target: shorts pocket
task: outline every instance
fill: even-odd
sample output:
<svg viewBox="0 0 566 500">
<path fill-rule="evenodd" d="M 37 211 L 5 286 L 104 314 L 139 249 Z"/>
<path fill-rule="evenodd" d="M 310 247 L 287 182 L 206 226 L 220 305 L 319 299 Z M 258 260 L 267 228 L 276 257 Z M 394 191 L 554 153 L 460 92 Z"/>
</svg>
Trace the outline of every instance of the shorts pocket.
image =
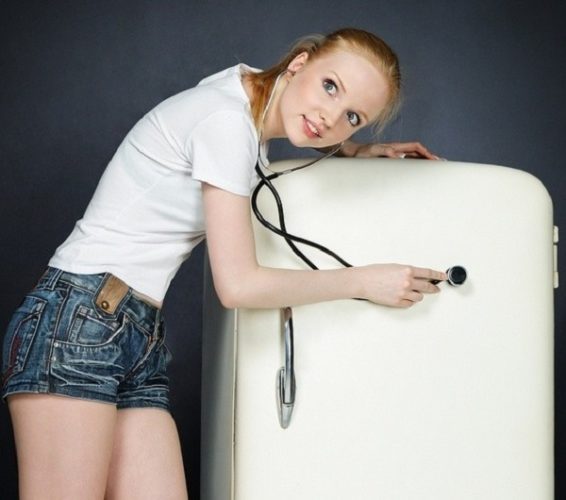
<svg viewBox="0 0 566 500">
<path fill-rule="evenodd" d="M 26 297 L 20 306 L 14 313 L 8 327 L 3 343 L 2 367 L 3 377 L 3 384 L 12 376 L 24 370 L 40 321 L 41 316 L 46 304 L 46 300 L 31 295 Z"/>
<path fill-rule="evenodd" d="M 103 346 L 112 343 L 115 339 L 123 330 L 124 325 L 115 319 L 107 319 L 103 318 L 89 307 L 81 304 L 77 309 L 70 324 L 66 342 L 77 345 L 94 347 L 97 346 Z M 124 315 L 124 321 L 127 319 Z"/>
</svg>

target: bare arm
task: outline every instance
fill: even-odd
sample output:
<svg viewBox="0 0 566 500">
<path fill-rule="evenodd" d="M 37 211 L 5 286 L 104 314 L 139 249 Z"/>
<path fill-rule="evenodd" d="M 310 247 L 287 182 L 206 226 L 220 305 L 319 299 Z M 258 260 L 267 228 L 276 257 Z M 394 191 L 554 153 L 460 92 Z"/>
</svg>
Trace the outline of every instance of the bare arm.
<svg viewBox="0 0 566 500">
<path fill-rule="evenodd" d="M 273 308 L 355 297 L 365 298 L 376 303 L 397 307 L 408 307 L 423 299 L 423 293 L 433 293 L 440 290 L 428 280 L 434 279 L 443 280 L 447 277 L 441 272 L 395 264 L 379 264 L 361 267 L 314 271 L 267 268 L 257 263 L 251 219 L 249 198 L 233 194 L 208 184 L 203 184 L 203 196 L 206 221 L 207 243 L 215 287 L 222 304 L 227 307 Z"/>
<path fill-rule="evenodd" d="M 418 142 L 373 143 L 369 144 L 361 144 L 347 139 L 335 156 L 368 158 L 373 157 L 406 158 L 418 158 L 434 160 L 439 160 L 440 158 L 429 151 L 428 149 Z M 332 150 L 332 147 L 318 149 L 320 151 L 326 153 Z"/>
</svg>

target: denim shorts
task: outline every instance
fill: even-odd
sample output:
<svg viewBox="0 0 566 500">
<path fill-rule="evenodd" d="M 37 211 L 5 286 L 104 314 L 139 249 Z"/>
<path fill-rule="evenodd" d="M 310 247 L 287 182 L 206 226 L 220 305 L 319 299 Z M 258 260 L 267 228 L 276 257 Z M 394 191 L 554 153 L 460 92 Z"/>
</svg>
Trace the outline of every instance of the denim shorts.
<svg viewBox="0 0 566 500">
<path fill-rule="evenodd" d="M 160 310 L 137 297 L 125 284 L 121 295 L 115 296 L 116 304 L 109 312 L 98 305 L 97 297 L 106 290 L 109 278 L 119 281 L 109 273 L 86 275 L 69 273 L 49 267 L 35 287 L 25 298 L 12 317 L 3 341 L 2 364 L 2 397 L 17 393 L 49 393 L 115 404 L 117 408 L 156 407 L 169 410 L 169 382 L 165 372 L 171 356 L 165 345 L 165 330 Z"/>
</svg>

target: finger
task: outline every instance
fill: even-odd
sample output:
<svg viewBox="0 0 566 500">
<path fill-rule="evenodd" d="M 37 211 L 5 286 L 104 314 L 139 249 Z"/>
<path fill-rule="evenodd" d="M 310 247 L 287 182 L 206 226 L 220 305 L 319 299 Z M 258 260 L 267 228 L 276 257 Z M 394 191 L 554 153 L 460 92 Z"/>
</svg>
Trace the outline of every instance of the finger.
<svg viewBox="0 0 566 500">
<path fill-rule="evenodd" d="M 415 306 L 415 302 L 407 299 L 401 299 L 398 303 L 393 306 L 393 307 L 402 308 L 408 308 L 413 306 L 414 304 Z"/>
<path fill-rule="evenodd" d="M 411 152 L 416 153 L 422 156 L 427 157 L 432 157 L 432 155 L 427 148 L 422 145 L 421 143 L 417 142 L 407 143 L 407 147 L 409 147 Z"/>
<path fill-rule="evenodd" d="M 390 144 L 382 144 L 381 146 L 384 156 L 391 158 L 398 158 L 403 159 L 411 153 L 412 149 L 409 147 L 404 143 L 392 143 Z"/>
<path fill-rule="evenodd" d="M 382 148 L 382 155 L 391 158 L 399 158 L 401 153 L 398 152 L 393 146 L 387 145 L 383 145 Z"/>
<path fill-rule="evenodd" d="M 403 299 L 408 300 L 414 303 L 421 302 L 424 298 L 423 294 L 417 291 L 412 291 L 408 293 L 407 293 L 405 297 Z"/>
<path fill-rule="evenodd" d="M 417 291 L 421 293 L 440 293 L 440 288 L 430 281 L 421 279 L 416 279 L 413 284 L 414 288 L 414 291 Z"/>
<path fill-rule="evenodd" d="M 434 280 L 445 281 L 449 278 L 446 273 L 426 268 L 413 267 L 413 277 L 418 279 L 429 280 L 427 281 Z"/>
<path fill-rule="evenodd" d="M 407 156 L 415 157 L 419 157 L 436 160 L 440 158 L 433 154 L 425 147 L 421 143 L 417 142 L 410 142 L 406 143 L 399 143 L 395 144 L 395 148 L 399 151 L 405 152 Z"/>
</svg>

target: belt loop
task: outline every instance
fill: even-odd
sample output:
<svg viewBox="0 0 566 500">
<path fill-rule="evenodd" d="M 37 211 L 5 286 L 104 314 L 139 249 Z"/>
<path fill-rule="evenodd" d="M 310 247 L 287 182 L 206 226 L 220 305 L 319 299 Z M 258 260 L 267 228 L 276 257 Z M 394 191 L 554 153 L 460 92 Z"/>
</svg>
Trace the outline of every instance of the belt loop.
<svg viewBox="0 0 566 500">
<path fill-rule="evenodd" d="M 128 285 L 114 275 L 107 273 L 101 284 L 101 285 L 95 297 L 95 304 L 104 311 L 109 314 L 114 314 L 121 303 L 126 296 L 129 295 L 130 289 Z"/>
<path fill-rule="evenodd" d="M 163 314 L 160 308 L 158 308 L 155 318 L 154 330 L 153 335 L 155 339 L 159 340 L 164 338 L 166 334 L 165 331 L 165 323 Z"/>
<path fill-rule="evenodd" d="M 51 267 L 48 267 L 41 278 L 39 279 L 38 284 L 42 284 L 43 287 L 49 290 L 54 290 L 55 286 L 63 271 L 59 269 Z"/>
<path fill-rule="evenodd" d="M 155 317 L 154 330 L 153 334 L 155 338 L 159 338 L 163 334 L 162 330 L 163 326 L 163 320 L 161 310 L 162 309 L 158 308 Z"/>
</svg>

